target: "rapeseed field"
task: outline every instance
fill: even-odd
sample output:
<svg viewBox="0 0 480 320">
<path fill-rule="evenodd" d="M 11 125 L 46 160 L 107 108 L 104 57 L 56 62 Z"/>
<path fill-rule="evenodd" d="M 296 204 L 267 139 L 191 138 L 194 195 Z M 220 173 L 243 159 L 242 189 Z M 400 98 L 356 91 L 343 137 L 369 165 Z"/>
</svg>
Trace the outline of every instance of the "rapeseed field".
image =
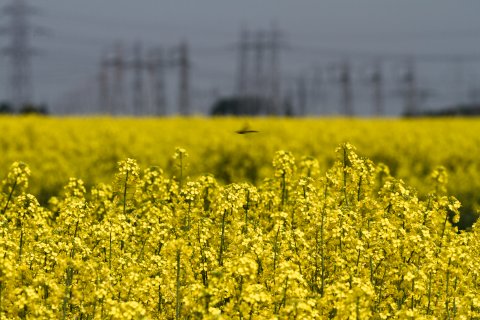
<svg viewBox="0 0 480 320">
<path fill-rule="evenodd" d="M 480 227 L 474 223 L 467 232 L 457 227 L 464 200 L 470 211 L 475 211 L 479 155 L 478 121 L 463 119 L 439 120 L 374 120 L 332 119 L 321 120 L 251 119 L 99 119 L 1 118 L 2 138 L 0 213 L 0 318 L 11 319 L 383 319 L 393 318 L 426 319 L 476 319 L 480 317 L 480 246 L 478 242 Z M 259 131 L 241 135 L 237 131 Z"/>
<path fill-rule="evenodd" d="M 480 173 L 480 121 L 474 118 L 430 119 L 338 119 L 214 118 L 166 118 L 162 119 L 96 118 L 0 117 L 0 151 L 0 173 L 5 173 L 13 162 L 20 161 L 27 163 L 33 172 L 29 190 L 44 205 L 50 197 L 57 194 L 71 177 L 81 178 L 88 189 L 99 183 L 109 183 L 116 170 L 116 163 L 129 157 L 137 160 L 141 166 L 158 166 L 171 175 L 173 171 L 171 157 L 176 147 L 186 148 L 193 159 L 185 171 L 191 178 L 211 173 L 220 183 L 246 182 L 258 185 L 273 172 L 270 162 L 277 150 L 291 151 L 297 159 L 306 156 L 316 158 L 323 173 L 333 164 L 335 148 L 346 141 L 356 146 L 359 154 L 377 163 L 387 164 L 393 177 L 399 178 L 416 189 L 421 197 L 425 198 L 429 191 L 428 177 L 437 166 L 444 166 L 449 174 L 448 191 L 462 202 L 461 229 L 470 226 L 474 221 L 479 204 Z M 237 134 L 244 128 L 259 131 L 251 134 Z"/>
</svg>

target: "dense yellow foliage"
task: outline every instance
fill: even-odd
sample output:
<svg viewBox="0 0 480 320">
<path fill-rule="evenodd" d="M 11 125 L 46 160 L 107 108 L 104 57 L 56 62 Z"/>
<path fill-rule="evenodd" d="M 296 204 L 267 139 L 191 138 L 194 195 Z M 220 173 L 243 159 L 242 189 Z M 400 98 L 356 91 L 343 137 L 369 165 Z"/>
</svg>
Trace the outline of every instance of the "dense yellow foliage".
<svg viewBox="0 0 480 320">
<path fill-rule="evenodd" d="M 480 177 L 480 120 L 472 118 L 458 119 L 286 119 L 265 118 L 245 119 L 224 118 L 214 119 L 202 118 L 184 119 L 180 118 L 152 119 L 0 117 L 0 151 L 0 176 L 4 175 L 11 163 L 18 160 L 28 163 L 32 171 L 30 192 L 38 197 L 41 203 L 46 203 L 49 197 L 58 193 L 71 177 L 77 177 L 85 181 L 87 189 L 101 182 L 109 182 L 116 169 L 116 163 L 128 157 L 136 159 L 141 166 L 157 165 L 171 175 L 173 170 L 170 156 L 178 145 L 184 147 L 195 160 L 189 165 L 188 174 L 195 177 L 209 173 L 222 183 L 239 182 L 250 182 L 257 185 L 273 172 L 269 163 L 277 150 L 288 150 L 298 158 L 306 155 L 314 157 L 323 171 L 330 167 L 334 160 L 332 151 L 341 143 L 350 142 L 358 148 L 360 154 L 378 163 L 387 163 L 393 176 L 400 178 L 418 190 L 420 197 L 424 200 L 429 191 L 426 180 L 431 172 L 440 165 L 447 169 L 449 176 L 448 191 L 462 201 L 462 213 L 468 213 L 472 217 L 479 203 Z M 236 134 L 246 125 L 260 132 L 249 134 Z M 464 220 L 467 225 L 472 222 Z"/>
<path fill-rule="evenodd" d="M 203 159 L 189 155 L 184 149 L 177 149 L 171 161 L 172 177 L 156 166 L 142 170 L 134 159 L 119 161 L 114 182 L 98 184 L 88 193 L 81 179 L 70 179 L 59 196 L 51 199 L 48 206 L 42 206 L 27 192 L 30 170 L 24 163 L 14 162 L 3 182 L 0 198 L 0 315 L 2 319 L 263 319 L 383 319 L 392 318 L 425 319 L 478 319 L 480 315 L 480 225 L 474 225 L 470 232 L 459 232 L 449 222 L 458 219 L 459 201 L 447 195 L 445 168 L 439 167 L 431 172 L 425 184 L 430 190 L 422 201 L 406 183 L 392 177 L 387 167 L 358 156 L 351 145 L 343 144 L 338 148 L 332 164 L 326 169 L 313 157 L 295 157 L 291 152 L 275 152 L 265 180 L 256 186 L 246 183 L 220 184 L 209 174 L 190 179 L 185 172 Z"/>
</svg>

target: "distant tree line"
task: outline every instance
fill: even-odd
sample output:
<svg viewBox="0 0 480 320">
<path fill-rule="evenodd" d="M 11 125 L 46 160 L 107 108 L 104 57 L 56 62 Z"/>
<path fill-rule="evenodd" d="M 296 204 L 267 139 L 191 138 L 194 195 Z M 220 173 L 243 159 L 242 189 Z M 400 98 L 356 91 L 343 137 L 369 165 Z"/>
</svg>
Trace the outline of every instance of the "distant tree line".
<svg viewBox="0 0 480 320">
<path fill-rule="evenodd" d="M 480 104 L 461 104 L 453 106 L 437 110 L 429 110 L 416 114 L 406 116 L 422 116 L 435 117 L 439 117 L 446 116 L 444 117 L 459 116 L 465 116 L 463 117 L 472 116 L 480 116 Z"/>
<path fill-rule="evenodd" d="M 0 101 L 0 114 L 38 114 L 45 115 L 49 114 L 47 106 L 42 104 L 37 105 L 35 104 L 24 104 L 17 110 L 16 111 L 12 104 L 6 101 L 2 101 L 1 103 Z"/>
<path fill-rule="evenodd" d="M 230 97 L 221 98 L 214 103 L 210 110 L 210 115 L 215 116 L 248 116 L 271 115 L 294 116 L 292 105 L 288 102 L 280 103 L 277 107 L 271 99 L 258 96 L 232 96 Z"/>
</svg>

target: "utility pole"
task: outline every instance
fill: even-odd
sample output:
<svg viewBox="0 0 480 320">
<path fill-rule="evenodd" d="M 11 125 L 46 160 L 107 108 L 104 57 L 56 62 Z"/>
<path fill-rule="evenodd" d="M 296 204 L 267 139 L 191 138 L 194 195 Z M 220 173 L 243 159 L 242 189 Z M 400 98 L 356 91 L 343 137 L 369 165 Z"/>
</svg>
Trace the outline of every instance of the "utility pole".
<svg viewBox="0 0 480 320">
<path fill-rule="evenodd" d="M 139 115 L 143 114 L 144 110 L 144 96 L 143 79 L 143 75 L 144 63 L 142 55 L 142 47 L 140 42 L 138 42 L 134 45 L 133 52 L 133 59 L 132 63 L 133 73 L 133 80 L 132 84 L 133 92 L 133 111 L 134 115 Z"/>
<path fill-rule="evenodd" d="M 237 78 L 237 93 L 238 97 L 243 98 L 247 95 L 247 87 L 248 79 L 247 81 L 248 59 L 249 44 L 250 38 L 250 34 L 248 30 L 242 29 L 240 33 L 240 41 L 238 45 L 238 55 Z"/>
<path fill-rule="evenodd" d="M 323 85 L 324 87 L 323 78 L 323 72 L 321 68 L 316 66 L 313 70 L 313 74 L 311 84 L 311 89 L 310 87 L 312 99 L 314 103 L 318 109 L 319 110 L 315 112 L 319 112 L 321 114 L 325 113 L 326 103 L 326 102 Z"/>
<path fill-rule="evenodd" d="M 351 70 L 350 65 L 348 61 L 344 61 L 340 68 L 339 80 L 342 94 L 341 93 L 342 106 L 343 110 L 342 111 L 344 115 L 349 117 L 354 115 L 353 104 L 353 98 L 351 78 Z"/>
<path fill-rule="evenodd" d="M 12 0 L 11 3 L 3 7 L 3 11 L 10 19 L 9 24 L 5 27 L 1 28 L 1 32 L 10 35 L 10 44 L 1 52 L 10 58 L 10 63 L 11 71 L 9 83 L 10 89 L 10 99 L 14 109 L 18 109 L 27 104 L 32 103 L 33 95 L 32 68 L 31 59 L 34 54 L 34 50 L 30 45 L 30 38 L 33 32 L 37 31 L 41 28 L 35 28 L 31 26 L 28 20 L 29 16 L 36 13 L 36 9 L 27 4 L 25 0 Z"/>
<path fill-rule="evenodd" d="M 191 111 L 190 108 L 190 69 L 191 67 L 190 62 L 188 45 L 186 41 L 180 43 L 178 50 L 178 59 L 179 75 L 178 110 L 181 115 L 189 115 Z"/>
<path fill-rule="evenodd" d="M 124 51 L 122 42 L 117 42 L 114 47 L 114 54 L 111 61 L 108 62 L 113 68 L 113 85 L 112 104 L 114 109 L 118 112 L 122 113 L 126 112 L 126 107 L 124 91 L 124 79 L 125 63 L 123 51 Z"/>
<path fill-rule="evenodd" d="M 102 113 L 111 115 L 112 113 L 110 99 L 109 81 L 108 72 L 108 58 L 104 55 L 101 59 L 99 67 L 98 81 L 99 87 L 98 85 L 99 91 L 99 105 L 98 110 Z"/>
<path fill-rule="evenodd" d="M 264 73 L 263 68 L 265 45 L 265 35 L 263 31 L 257 31 L 256 38 L 254 43 L 255 61 L 255 78 L 254 82 L 255 86 L 255 93 L 257 98 L 263 98 L 264 92 Z"/>
<path fill-rule="evenodd" d="M 240 32 L 240 39 L 237 48 L 238 52 L 237 79 L 237 96 L 239 100 L 239 108 L 242 112 L 249 107 L 246 101 L 247 96 L 252 93 L 250 91 L 251 85 L 249 78 L 250 76 L 248 71 L 249 67 L 248 61 L 250 48 L 251 47 L 250 42 L 250 33 L 247 29 L 243 28 Z"/>
<path fill-rule="evenodd" d="M 453 62 L 454 69 L 453 73 L 454 75 L 454 79 L 456 95 L 457 95 L 455 104 L 459 106 L 467 102 L 466 101 L 464 72 L 465 66 L 465 62 L 463 58 L 459 56 L 459 57 L 453 59 L 452 64 Z"/>
<path fill-rule="evenodd" d="M 289 83 L 287 90 L 284 90 L 285 94 L 283 98 L 283 105 L 284 107 L 282 111 L 281 115 L 289 117 L 295 116 L 296 112 L 295 109 L 296 109 L 293 103 L 294 87 L 291 87 Z"/>
<path fill-rule="evenodd" d="M 281 77 L 280 70 L 280 65 L 281 33 L 276 24 L 272 24 L 272 29 L 271 29 L 267 48 L 271 49 L 270 50 L 270 92 L 273 110 L 269 110 L 271 114 L 278 115 L 280 107 L 280 81 Z"/>
<path fill-rule="evenodd" d="M 405 72 L 402 79 L 404 88 L 405 112 L 406 115 L 414 115 L 418 112 L 417 99 L 417 87 L 415 69 L 414 58 L 409 58 L 406 62 L 405 68 Z"/>
<path fill-rule="evenodd" d="M 469 103 L 473 105 L 478 106 L 480 102 L 480 90 L 478 78 L 478 73 L 474 73 L 470 75 L 469 79 L 469 83 L 470 85 L 468 91 L 468 99 Z"/>
<path fill-rule="evenodd" d="M 297 80 L 296 87 L 298 108 L 300 117 L 301 116 L 305 116 L 306 115 L 307 101 L 307 83 L 304 75 L 300 75 Z"/>
<path fill-rule="evenodd" d="M 373 88 L 373 97 L 374 111 L 376 116 L 380 116 L 384 115 L 384 107 L 383 84 L 383 79 L 381 62 L 377 59 L 374 63 L 372 73 L 370 77 L 370 81 Z"/>
<path fill-rule="evenodd" d="M 167 103 L 166 100 L 165 77 L 166 62 L 165 57 L 165 53 L 163 49 L 159 47 L 151 50 L 150 55 L 148 66 L 148 70 L 150 77 L 153 93 L 153 98 L 154 114 L 158 116 L 165 116 L 167 112 L 166 107 Z"/>
</svg>

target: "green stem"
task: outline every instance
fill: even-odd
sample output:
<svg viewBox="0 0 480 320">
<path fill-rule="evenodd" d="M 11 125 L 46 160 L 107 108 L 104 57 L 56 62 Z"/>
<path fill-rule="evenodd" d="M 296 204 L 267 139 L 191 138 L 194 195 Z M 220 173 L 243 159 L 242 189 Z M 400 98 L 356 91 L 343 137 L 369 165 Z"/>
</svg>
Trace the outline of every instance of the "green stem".
<svg viewBox="0 0 480 320">
<path fill-rule="evenodd" d="M 456 302 L 456 297 L 454 294 L 453 299 L 453 307 L 452 305 L 453 313 L 453 318 L 455 319 L 457 311 Z M 456 277 L 455 276 L 454 287 L 454 292 L 456 293 L 457 286 L 457 282 L 458 278 Z"/>
<path fill-rule="evenodd" d="M 129 170 L 128 172 L 127 170 L 124 184 L 123 203 L 123 213 L 125 216 L 126 211 L 127 191 L 128 186 L 128 182 Z"/>
<path fill-rule="evenodd" d="M 14 190 L 15 190 L 17 183 L 17 179 L 16 179 L 11 190 L 9 194 L 9 196 L 5 205 L 2 211 L 2 215 L 5 214 L 6 211 L 12 198 Z"/>
<path fill-rule="evenodd" d="M 451 258 L 450 258 L 448 263 L 446 277 L 446 287 L 445 291 L 446 295 L 445 301 L 445 305 L 447 317 L 447 319 L 450 319 L 449 302 L 449 291 L 450 273 L 449 269 L 451 262 Z"/>
<path fill-rule="evenodd" d="M 343 253 L 343 238 L 344 234 L 343 223 L 343 211 L 341 211 L 341 215 L 339 221 L 341 232 L 340 231 L 339 248 L 341 253 Z"/>
<path fill-rule="evenodd" d="M 411 288 L 411 295 L 412 293 L 411 300 L 411 309 L 413 312 L 414 306 L 414 285 L 415 281 L 413 278 Z"/>
<path fill-rule="evenodd" d="M 238 291 L 236 298 L 236 300 L 234 309 L 238 312 L 239 320 L 245 319 L 244 318 L 242 311 L 240 307 L 240 304 L 242 300 L 243 284 L 244 279 L 243 276 L 240 276 Z M 205 309 L 208 313 L 208 304 L 206 304 L 206 307 Z"/>
<path fill-rule="evenodd" d="M 157 307 L 158 315 L 160 315 L 162 311 L 162 296 L 161 287 L 159 284 L 158 289 L 158 305 Z"/>
<path fill-rule="evenodd" d="M 431 290 L 432 278 L 432 274 L 431 270 L 429 274 L 428 291 L 428 296 L 427 311 L 427 315 L 431 314 L 430 313 L 431 297 Z"/>
<path fill-rule="evenodd" d="M 278 312 L 282 306 L 282 304 L 284 308 L 286 305 L 287 297 L 288 281 L 289 280 L 288 275 L 285 280 L 285 285 L 284 287 L 282 300 L 279 307 Z"/>
<path fill-rule="evenodd" d="M 109 241 L 109 268 L 111 271 L 112 265 L 112 224 L 110 220 L 110 224 Z"/>
<path fill-rule="evenodd" d="M 244 226 L 242 232 L 242 233 L 247 234 L 248 232 L 248 215 L 250 199 L 250 192 L 251 191 L 247 190 L 246 200 L 246 204 L 244 207 L 245 213 L 245 217 Z"/>
<path fill-rule="evenodd" d="M 95 297 L 93 305 L 92 316 L 91 314 L 91 319 L 95 319 L 96 312 L 97 308 L 98 299 L 99 298 Z M 95 287 L 98 288 L 99 284 L 99 276 L 97 275 L 95 282 Z M 87 318 L 88 320 L 88 317 Z"/>
<path fill-rule="evenodd" d="M 361 196 L 361 192 L 362 180 L 363 176 L 360 176 L 358 184 L 357 200 L 358 203 L 360 200 Z"/>
<path fill-rule="evenodd" d="M 202 281 L 204 287 L 208 287 L 208 274 L 206 269 L 205 266 L 207 262 L 207 260 L 205 254 L 204 246 L 201 242 L 200 240 L 201 236 L 201 219 L 198 224 L 198 233 L 197 238 L 198 236 L 200 251 L 201 255 L 202 271 L 201 269 Z"/>
<path fill-rule="evenodd" d="M 437 258 L 439 253 L 440 253 L 440 249 L 442 248 L 443 243 L 443 239 L 445 232 L 448 219 L 448 211 L 445 216 L 445 218 L 444 220 L 442 232 L 440 240 L 439 247 L 437 255 Z"/>
<path fill-rule="evenodd" d="M 21 226 L 20 242 L 19 245 L 19 252 L 18 261 L 21 262 L 23 247 L 23 235 L 24 237 L 23 227 Z"/>
<path fill-rule="evenodd" d="M 73 237 L 72 242 L 72 247 L 70 255 L 71 258 L 73 258 L 75 254 L 75 241 L 74 241 L 77 235 L 78 228 L 79 222 L 79 220 L 77 220 L 76 223 Z"/>
<path fill-rule="evenodd" d="M 183 155 L 184 154 L 180 153 L 180 169 L 179 186 L 180 190 L 182 189 L 183 183 Z"/>
<path fill-rule="evenodd" d="M 356 319 L 359 320 L 360 320 L 360 310 L 359 301 L 359 297 L 357 297 L 356 300 Z"/>
<path fill-rule="evenodd" d="M 319 269 L 319 264 L 318 259 L 319 253 L 318 255 L 319 249 L 319 241 L 318 236 L 319 232 L 317 229 L 315 232 L 315 270 L 312 279 L 312 288 L 318 289 L 317 281 L 318 277 Z"/>
<path fill-rule="evenodd" d="M 0 281 L 0 320 L 2 319 L 3 307 L 3 281 Z"/>
<path fill-rule="evenodd" d="M 324 194 L 325 200 L 321 216 L 320 235 L 320 244 L 321 266 L 321 296 L 323 297 L 324 293 L 325 277 L 325 266 L 324 245 L 324 229 L 326 210 L 327 188 L 327 184 L 325 187 Z"/>
<path fill-rule="evenodd" d="M 347 174 L 346 170 L 347 166 L 347 157 L 348 159 L 346 147 L 344 145 L 343 152 L 344 150 L 343 165 L 343 190 L 345 202 L 347 207 L 349 206 L 347 194 Z"/>
<path fill-rule="evenodd" d="M 222 216 L 221 236 L 221 240 L 219 254 L 218 262 L 220 266 L 223 266 L 223 253 L 224 249 L 225 233 L 225 226 L 226 210 L 224 210 L 224 212 Z"/>
<path fill-rule="evenodd" d="M 63 300 L 62 313 L 62 319 L 66 319 L 67 315 L 67 305 L 69 300 L 71 296 L 71 287 L 73 280 L 73 268 L 70 266 L 68 266 L 66 272 L 66 276 L 65 291 Z"/>
<path fill-rule="evenodd" d="M 101 313 L 101 319 L 104 319 L 105 317 L 104 312 L 105 314 L 104 302 L 104 298 L 102 298 L 101 301 L 101 310 L 100 315 Z"/>
<path fill-rule="evenodd" d="M 274 253 L 273 268 L 273 279 L 275 285 L 276 264 L 277 264 L 278 245 L 278 239 L 280 228 L 280 226 L 278 226 L 277 231 L 275 237 L 274 245 L 273 249 Z"/>
<path fill-rule="evenodd" d="M 139 262 L 143 260 L 144 256 L 145 247 L 147 240 L 148 239 L 145 239 L 141 242 L 142 244 L 139 255 L 138 254 L 137 261 Z"/>
<path fill-rule="evenodd" d="M 177 249 L 176 256 L 176 264 L 177 268 L 176 273 L 176 319 L 180 319 L 181 298 L 180 295 L 180 269 L 181 265 L 180 254 L 180 249 Z"/>
<path fill-rule="evenodd" d="M 369 257 L 369 263 L 370 277 L 370 281 L 372 285 L 376 285 L 374 283 L 374 277 L 373 262 L 371 254 Z"/>
</svg>

